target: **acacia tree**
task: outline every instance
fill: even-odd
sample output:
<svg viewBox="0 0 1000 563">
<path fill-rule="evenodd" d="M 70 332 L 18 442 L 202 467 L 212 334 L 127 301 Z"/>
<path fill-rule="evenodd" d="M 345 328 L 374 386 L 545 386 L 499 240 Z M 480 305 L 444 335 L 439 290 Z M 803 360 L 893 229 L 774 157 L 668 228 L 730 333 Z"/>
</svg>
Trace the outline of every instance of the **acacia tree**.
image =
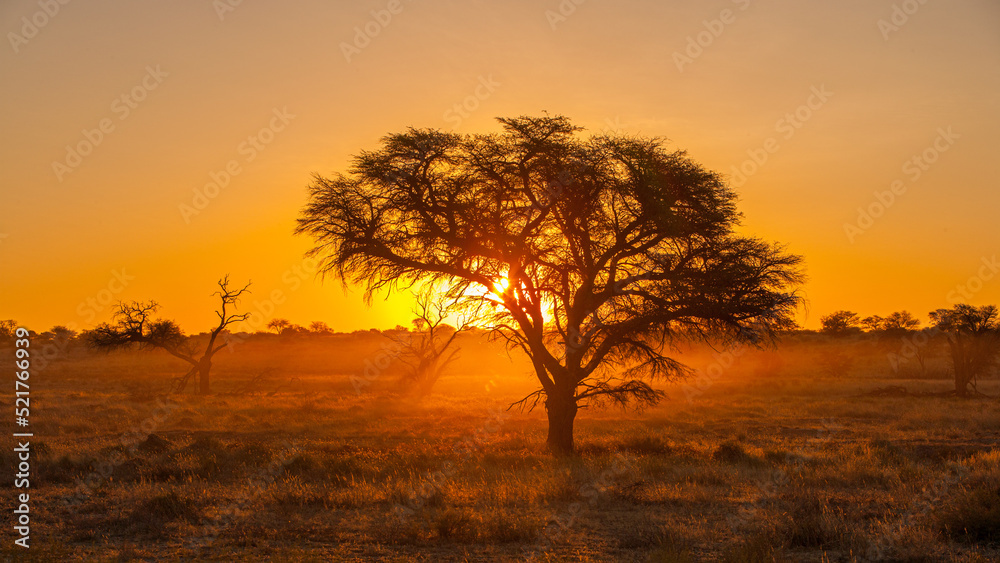
<svg viewBox="0 0 1000 563">
<path fill-rule="evenodd" d="M 841 310 L 820 318 L 822 332 L 838 336 L 845 335 L 857 331 L 861 322 L 856 313 L 845 310 Z M 884 319 L 877 317 L 869 317 L 864 320 L 866 325 L 873 323 L 883 323 Z"/>
<path fill-rule="evenodd" d="M 277 318 L 272 320 L 267 323 L 266 327 L 275 331 L 275 333 L 279 335 L 287 329 L 291 328 L 292 324 L 289 320 L 281 318 Z"/>
<path fill-rule="evenodd" d="M 861 320 L 860 324 L 866 332 L 874 332 L 881 331 L 884 327 L 886 319 L 877 315 L 872 315 Z M 824 324 L 823 328 L 826 330 L 827 328 Z"/>
<path fill-rule="evenodd" d="M 573 453 L 573 424 L 579 408 L 598 402 L 653 404 L 664 395 L 650 383 L 685 375 L 691 371 L 667 354 L 676 338 L 720 336 L 759 345 L 773 338 L 776 330 L 786 325 L 800 298 L 789 288 L 800 281 L 800 258 L 771 243 L 737 234 L 736 196 L 719 174 L 705 170 L 682 151 L 668 151 L 662 140 L 610 135 L 583 138 L 566 117 L 499 118 L 504 133 L 465 136 L 429 129 L 385 136 L 378 150 L 360 152 L 347 175 L 315 176 L 296 232 L 311 235 L 317 243 L 310 255 L 320 257 L 320 271 L 364 288 L 367 300 L 381 290 L 393 291 L 422 282 L 446 288 L 446 296 L 484 312 L 477 322 L 528 355 L 541 388 L 517 404 L 528 409 L 543 403 L 549 418 L 548 445 L 555 453 Z"/>
<path fill-rule="evenodd" d="M 905 310 L 892 313 L 882 321 L 881 329 L 891 334 L 897 335 L 904 334 L 917 329 L 920 325 L 920 321 L 908 311 Z"/>
<path fill-rule="evenodd" d="M 955 384 L 955 394 L 961 397 L 967 396 L 970 386 L 975 389 L 977 379 L 995 365 L 1000 355 L 1000 323 L 997 306 L 991 305 L 977 307 L 965 304 L 960 304 L 951 309 L 939 309 L 928 314 L 936 329 L 943 331 L 948 337 L 948 347 L 952 361 Z"/>
<path fill-rule="evenodd" d="M 327 335 L 335 333 L 328 325 L 327 323 L 320 321 L 314 321 L 308 326 L 308 331 L 314 334 Z"/>
<path fill-rule="evenodd" d="M 890 336 L 901 336 L 919 328 L 921 322 L 909 312 L 904 310 L 891 313 L 887 318 L 876 315 L 863 318 L 858 324 L 868 333 L 884 333 Z M 837 321 L 829 321 L 835 316 L 823 317 L 827 322 L 824 326 L 824 330 L 836 333 L 850 332 L 854 324 L 849 316 L 841 316 Z M 849 315 L 853 315 L 856 320 L 856 314 L 845 311 L 841 311 Z M 838 322 L 842 324 L 838 327 L 833 326 Z"/>
<path fill-rule="evenodd" d="M 113 323 L 103 323 L 88 333 L 87 340 L 91 347 L 108 351 L 136 347 L 143 349 L 161 348 L 170 354 L 191 364 L 190 370 L 176 381 L 174 392 L 183 391 L 191 377 L 198 373 L 198 393 L 209 394 L 212 357 L 219 351 L 227 346 L 228 342 L 216 343 L 219 335 L 231 325 L 249 319 L 250 313 L 237 314 L 233 312 L 243 294 L 248 292 L 249 284 L 239 289 L 229 288 L 229 276 L 218 280 L 219 290 L 212 295 L 220 297 L 220 308 L 215 312 L 220 320 L 210 333 L 206 347 L 200 357 L 174 321 L 152 318 L 159 306 L 155 301 L 119 303 L 113 318 Z"/>
</svg>

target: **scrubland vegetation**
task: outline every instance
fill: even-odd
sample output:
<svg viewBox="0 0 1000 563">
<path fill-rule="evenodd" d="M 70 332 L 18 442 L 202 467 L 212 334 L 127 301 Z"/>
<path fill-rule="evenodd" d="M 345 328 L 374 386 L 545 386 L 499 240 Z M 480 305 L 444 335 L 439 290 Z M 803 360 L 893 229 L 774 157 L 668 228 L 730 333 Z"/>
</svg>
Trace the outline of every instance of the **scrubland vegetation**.
<svg viewBox="0 0 1000 563">
<path fill-rule="evenodd" d="M 390 339 L 378 333 L 256 335 L 216 355 L 212 395 L 163 394 L 186 364 L 160 350 L 98 354 L 71 340 L 34 377 L 33 548 L 25 553 L 4 546 L 1 557 L 40 561 L 260 560 L 265 561 L 824 561 L 991 561 L 1000 556 L 1000 406 L 995 399 L 938 396 L 953 387 L 944 340 L 931 338 L 920 347 L 923 363 L 904 351 L 912 336 L 790 334 L 777 350 L 682 348 L 677 357 L 699 371 L 692 377 L 663 387 L 668 399 L 642 412 L 592 408 L 582 410 L 576 425 L 578 455 L 564 459 L 545 452 L 546 416 L 540 409 L 526 414 L 505 408 L 534 388 L 529 366 L 474 330 L 456 339 L 463 352 L 426 396 L 413 395 L 400 385 L 404 368 L 393 360 Z M 993 371 L 978 383 L 980 393 L 997 396 L 1000 386 Z M 7 488 L 3 502 L 10 507 L 14 490 Z M 13 466 L 13 453 L 6 452 L 3 465 Z"/>
</svg>

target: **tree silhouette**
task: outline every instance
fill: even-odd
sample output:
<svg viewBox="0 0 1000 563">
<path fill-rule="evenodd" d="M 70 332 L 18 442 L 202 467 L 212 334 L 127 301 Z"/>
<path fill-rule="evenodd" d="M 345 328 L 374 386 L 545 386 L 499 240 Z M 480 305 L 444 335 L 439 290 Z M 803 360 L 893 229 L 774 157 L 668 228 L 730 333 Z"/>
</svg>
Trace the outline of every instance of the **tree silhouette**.
<svg viewBox="0 0 1000 563">
<path fill-rule="evenodd" d="M 311 235 L 317 243 L 310 255 L 320 257 L 320 271 L 365 288 L 366 300 L 381 290 L 393 291 L 425 282 L 444 288 L 447 297 L 484 311 L 477 322 L 529 356 L 541 388 L 516 404 L 529 409 L 543 402 L 549 419 L 548 446 L 556 453 L 573 453 L 573 425 L 578 409 L 597 402 L 653 404 L 663 396 L 650 382 L 682 376 L 691 371 L 665 353 L 677 338 L 718 336 L 759 345 L 773 338 L 776 330 L 787 325 L 800 298 L 788 287 L 801 281 L 800 257 L 787 254 L 782 247 L 733 233 L 740 216 L 735 207 L 736 196 L 718 174 L 706 170 L 679 151 L 668 151 L 661 140 L 607 134 L 584 139 L 566 117 L 500 118 L 503 134 L 461 136 L 436 130 L 413 130 L 384 137 L 379 150 L 360 152 L 348 174 L 315 178 L 296 232 Z"/>
<path fill-rule="evenodd" d="M 956 395 L 963 397 L 968 395 L 970 385 L 974 391 L 977 379 L 995 365 L 1000 354 L 1000 323 L 997 306 L 991 305 L 977 307 L 965 304 L 960 304 L 951 309 L 939 309 L 929 314 L 932 323 L 948 336 L 948 346 L 953 366 Z"/>
<path fill-rule="evenodd" d="M 861 323 L 856 313 L 844 310 L 840 310 L 820 318 L 822 332 L 837 336 L 842 336 L 858 330 Z M 869 317 L 864 320 L 866 325 L 876 322 L 881 323 L 885 320 L 878 317 Z"/>
<path fill-rule="evenodd" d="M 292 324 L 289 320 L 281 318 L 277 318 L 272 320 L 267 323 L 266 327 L 270 329 L 275 331 L 275 333 L 280 335 L 284 330 L 291 328 Z"/>
<path fill-rule="evenodd" d="M 902 311 L 894 312 L 884 319 L 882 324 L 881 329 L 892 335 L 903 335 L 920 327 L 920 321 L 913 316 L 910 312 L 904 310 Z"/>
<path fill-rule="evenodd" d="M 876 315 L 867 317 L 856 323 L 857 315 L 848 311 L 842 311 L 823 318 L 828 321 L 824 326 L 824 331 L 829 328 L 829 332 L 840 333 L 849 332 L 853 327 L 860 325 L 866 332 L 884 332 L 890 335 L 898 336 L 919 328 L 921 322 L 909 312 L 904 310 L 891 313 L 887 318 Z"/>
<path fill-rule="evenodd" d="M 327 323 L 320 321 L 313 321 L 308 328 L 309 332 L 316 334 L 320 334 L 324 335 L 333 334 L 334 332 L 328 325 Z"/>
<path fill-rule="evenodd" d="M 389 336 L 400 348 L 399 361 L 406 367 L 402 378 L 404 384 L 408 384 L 416 395 L 421 396 L 428 394 L 433 386 L 451 363 L 457 359 L 460 348 L 453 346 L 457 336 L 470 328 L 468 317 L 464 318 L 456 328 L 444 323 L 451 309 L 446 299 L 434 297 L 428 294 L 417 296 L 417 301 L 414 311 L 416 317 L 412 322 L 414 329 L 401 334 L 397 333 Z"/>
<path fill-rule="evenodd" d="M 210 371 L 214 354 L 227 346 L 228 342 L 215 345 L 219 335 L 231 325 L 248 319 L 251 313 L 235 314 L 230 309 L 235 308 L 243 294 L 248 292 L 249 284 L 239 289 L 229 288 L 229 277 L 218 280 L 219 290 L 212 295 L 220 297 L 220 308 L 216 312 L 219 322 L 210 333 L 207 345 L 199 358 L 196 351 L 174 321 L 152 318 L 159 306 L 155 301 L 119 303 L 113 318 L 113 323 L 103 323 L 87 334 L 88 344 L 94 348 L 108 351 L 137 347 L 141 349 L 161 348 L 170 354 L 191 364 L 191 369 L 177 381 L 173 391 L 182 392 L 193 375 L 197 373 L 199 382 L 198 394 L 208 394 L 210 389 Z"/>
<path fill-rule="evenodd" d="M 78 332 L 62 325 L 55 325 L 49 330 L 53 335 L 55 340 L 63 341 L 67 341 L 77 337 Z"/>
<path fill-rule="evenodd" d="M 0 320 L 0 341 L 13 340 L 15 336 L 16 330 L 18 327 L 17 321 L 12 319 L 7 319 L 5 320 Z"/>
<path fill-rule="evenodd" d="M 861 327 L 868 332 L 875 332 L 883 330 L 886 319 L 877 315 L 874 315 L 863 318 L 860 322 Z M 825 330 L 828 327 L 824 326 Z"/>
</svg>

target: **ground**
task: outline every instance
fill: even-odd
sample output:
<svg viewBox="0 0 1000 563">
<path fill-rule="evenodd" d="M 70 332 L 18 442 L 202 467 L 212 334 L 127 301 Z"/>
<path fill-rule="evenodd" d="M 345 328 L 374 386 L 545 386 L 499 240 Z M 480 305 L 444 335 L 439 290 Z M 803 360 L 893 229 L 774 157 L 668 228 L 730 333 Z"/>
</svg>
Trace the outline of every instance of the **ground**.
<svg viewBox="0 0 1000 563">
<path fill-rule="evenodd" d="M 881 348 L 839 357 L 832 345 L 783 356 L 778 352 L 743 354 L 710 378 L 666 385 L 668 400 L 645 412 L 585 409 L 575 425 L 579 457 L 557 460 L 544 451 L 545 413 L 506 411 L 506 406 L 533 388 L 530 377 L 500 354 L 469 357 L 428 396 L 420 399 L 398 394 L 392 372 L 363 375 L 363 367 L 338 373 L 346 348 L 248 343 L 230 357 L 219 357 L 213 396 L 159 395 L 179 369 L 167 356 L 137 352 L 107 356 L 73 352 L 32 377 L 32 439 L 31 550 L 12 546 L 12 535 L 0 550 L 0 559 L 26 561 L 795 561 L 988 561 L 1000 559 L 1000 409 L 997 399 L 863 395 L 871 389 L 901 384 L 911 391 L 949 389 L 947 379 L 891 371 Z M 688 360 L 697 367 L 713 362 L 708 352 Z M 988 395 L 1000 392 L 997 380 L 979 385 Z M 378 355 L 374 345 L 356 347 L 360 356 Z M 14 488 L 5 488 L 4 506 L 14 506 Z M 266 370 L 267 360 L 281 358 L 282 370 Z M 3 466 L 13 467 L 13 451 L 6 449 Z"/>
</svg>

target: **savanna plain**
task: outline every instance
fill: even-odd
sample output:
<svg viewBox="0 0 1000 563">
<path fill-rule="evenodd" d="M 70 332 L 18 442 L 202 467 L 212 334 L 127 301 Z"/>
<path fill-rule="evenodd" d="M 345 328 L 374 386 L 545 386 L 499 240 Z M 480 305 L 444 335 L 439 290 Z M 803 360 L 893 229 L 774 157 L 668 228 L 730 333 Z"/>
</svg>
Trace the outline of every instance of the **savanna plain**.
<svg viewBox="0 0 1000 563">
<path fill-rule="evenodd" d="M 979 382 L 980 397 L 961 398 L 939 394 L 953 388 L 943 343 L 929 342 L 919 354 L 901 354 L 903 340 L 859 335 L 837 338 L 804 331 L 788 334 L 775 349 L 680 347 L 675 356 L 697 371 L 685 380 L 660 383 L 668 398 L 640 412 L 597 405 L 581 410 L 575 425 L 577 456 L 556 458 L 545 450 L 545 409 L 523 412 L 507 407 L 537 387 L 529 366 L 478 331 L 460 336 L 461 356 L 427 394 L 413 395 L 401 382 L 383 334 L 367 332 L 327 335 L 255 335 L 218 354 L 210 394 L 164 393 L 185 365 L 162 351 L 95 352 L 71 341 L 32 379 L 32 548 L 24 551 L 5 542 L 0 559 L 28 561 L 800 561 L 996 561 L 1000 556 L 1000 411 L 997 374 Z M 5 447 L 2 464 L 13 474 L 16 454 Z M 4 488 L 4 506 L 14 506 L 14 489 Z"/>
</svg>

